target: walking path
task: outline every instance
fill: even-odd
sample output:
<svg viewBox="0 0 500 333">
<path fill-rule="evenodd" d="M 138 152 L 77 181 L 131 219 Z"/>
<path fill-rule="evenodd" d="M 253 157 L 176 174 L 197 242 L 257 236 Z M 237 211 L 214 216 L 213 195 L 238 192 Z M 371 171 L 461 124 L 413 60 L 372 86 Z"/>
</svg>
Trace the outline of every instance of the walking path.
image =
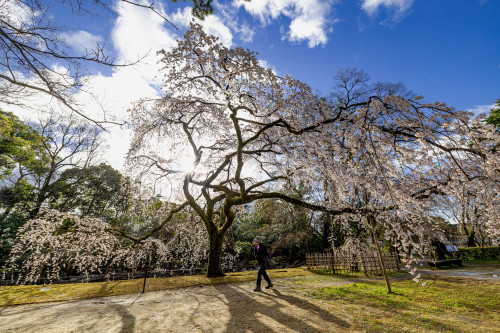
<svg viewBox="0 0 500 333">
<path fill-rule="evenodd" d="M 351 325 L 358 319 L 342 307 L 333 308 L 334 304 L 297 295 L 293 288 L 302 283 L 316 287 L 350 284 L 354 281 L 359 282 L 365 278 L 327 279 L 311 275 L 298 278 L 273 279 L 274 289 L 261 292 L 253 292 L 254 282 L 198 286 L 135 294 L 72 301 L 0 307 L 0 332 L 56 332 L 232 332 L 355 332 Z M 419 271 L 428 279 L 437 276 L 468 278 L 500 282 L 500 264 L 490 264 L 486 265 L 465 263 L 463 267 L 450 269 L 433 269 L 423 266 Z"/>
<path fill-rule="evenodd" d="M 138 294 L 133 294 L 76 301 L 14 306 L 4 308 L 0 316 L 0 332 L 6 332 L 181 332 L 311 332 L 315 333 L 336 331 L 353 332 L 348 322 L 330 313 L 324 304 L 315 303 L 294 295 L 291 289 L 293 279 L 281 279 L 273 281 L 276 288 L 262 292 L 253 292 L 253 282 L 207 286 L 199 286 Z"/>
<path fill-rule="evenodd" d="M 495 264 L 469 263 L 465 262 L 462 266 L 450 268 L 446 268 L 434 269 L 429 266 L 425 263 L 419 268 L 419 272 L 424 276 L 431 277 L 435 275 L 440 276 L 447 277 L 470 278 L 480 280 L 488 280 L 493 281 L 500 282 L 500 264 Z"/>
</svg>

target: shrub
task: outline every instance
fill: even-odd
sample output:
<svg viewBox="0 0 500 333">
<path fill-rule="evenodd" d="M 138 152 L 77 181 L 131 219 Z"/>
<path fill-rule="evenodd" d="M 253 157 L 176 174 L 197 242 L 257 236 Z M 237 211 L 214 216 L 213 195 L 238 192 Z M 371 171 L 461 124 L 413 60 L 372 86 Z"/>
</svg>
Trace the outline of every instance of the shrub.
<svg viewBox="0 0 500 333">
<path fill-rule="evenodd" d="M 18 230 L 27 222 L 28 218 L 22 214 L 14 213 L 3 219 L 0 219 L 0 267 L 4 266 L 4 265 L 7 260 L 14 242 Z"/>
<path fill-rule="evenodd" d="M 254 251 L 254 247 L 252 243 L 251 242 L 241 241 L 237 241 L 235 245 L 235 248 L 240 249 L 239 251 L 240 255 L 240 259 L 244 260 L 249 261 L 255 258 Z"/>
<path fill-rule="evenodd" d="M 477 247 L 463 248 L 459 249 L 457 254 L 460 259 L 467 260 L 500 260 L 500 245 L 495 247 Z"/>
</svg>

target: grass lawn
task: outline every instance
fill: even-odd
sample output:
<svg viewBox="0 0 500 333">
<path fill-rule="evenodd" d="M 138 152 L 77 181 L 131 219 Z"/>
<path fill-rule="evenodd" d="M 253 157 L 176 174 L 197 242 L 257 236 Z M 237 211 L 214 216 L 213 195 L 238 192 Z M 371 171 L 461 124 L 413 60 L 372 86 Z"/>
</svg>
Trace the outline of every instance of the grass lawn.
<svg viewBox="0 0 500 333">
<path fill-rule="evenodd" d="M 12 286 L 0 287 L 0 306 L 50 302 L 72 300 L 88 298 L 111 296 L 142 292 L 143 288 L 144 279 L 133 279 L 131 280 L 126 280 L 107 282 L 81 283 L 41 285 Z M 161 278 L 147 278 L 146 291 L 155 291 L 173 288 L 186 287 L 192 286 L 252 281 L 256 279 L 256 271 L 247 271 L 245 272 L 229 273 L 223 277 L 211 278 L 201 275 L 184 276 Z M 282 269 L 268 270 L 269 274 L 272 274 L 273 278 L 286 278 L 313 274 L 305 268 L 295 268 L 293 269 Z"/>
<path fill-rule="evenodd" d="M 277 290 L 286 295 L 295 295 L 316 306 L 349 323 L 352 329 L 367 332 L 500 332 L 500 282 L 449 277 L 438 277 L 426 280 L 426 285 L 397 277 L 390 278 L 394 294 L 388 295 L 383 279 L 369 279 L 362 277 L 336 276 L 312 273 L 303 268 L 270 270 L 270 275 L 275 283 Z M 142 291 L 143 279 L 121 281 L 54 285 L 16 286 L 0 287 L 0 306 L 58 301 L 137 293 Z M 200 275 L 165 278 L 148 278 L 146 290 L 151 291 L 192 286 L 255 281 L 256 271 L 249 272 L 229 273 L 225 277 L 209 278 Z"/>
<path fill-rule="evenodd" d="M 454 278 L 442 278 L 432 281 L 427 280 L 425 285 L 408 280 L 391 280 L 394 294 L 388 295 L 383 281 L 367 281 L 336 287 L 301 288 L 303 293 L 309 298 L 323 301 L 325 305 L 340 309 L 351 317 L 354 328 L 369 332 L 500 332 L 500 284 L 496 282 Z"/>
</svg>

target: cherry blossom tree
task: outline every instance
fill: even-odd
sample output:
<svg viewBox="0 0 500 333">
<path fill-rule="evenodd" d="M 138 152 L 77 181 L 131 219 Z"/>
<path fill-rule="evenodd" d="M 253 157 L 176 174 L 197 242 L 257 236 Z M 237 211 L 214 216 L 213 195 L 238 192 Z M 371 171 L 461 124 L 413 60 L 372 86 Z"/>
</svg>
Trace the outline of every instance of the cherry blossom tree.
<svg viewBox="0 0 500 333">
<path fill-rule="evenodd" d="M 497 126 L 491 123 L 485 122 L 483 118 L 479 118 L 467 123 L 456 124 L 468 146 L 482 153 L 472 156 L 465 154 L 460 154 L 455 157 L 461 168 L 456 168 L 449 178 L 447 195 L 438 198 L 438 204 L 444 207 L 449 217 L 460 224 L 468 246 L 475 246 L 477 242 L 477 236 L 481 236 L 481 244 L 484 245 L 486 237 L 493 243 L 499 244 L 500 240 L 500 181 L 499 177 L 500 167 L 500 160 L 498 152 L 498 147 L 500 143 L 500 137 Z"/>
<path fill-rule="evenodd" d="M 279 190 L 295 171 L 287 167 L 288 161 L 287 153 L 300 135 L 315 129 L 319 125 L 303 126 L 318 120 L 318 112 L 327 107 L 311 90 L 308 86 L 290 77 L 280 78 L 269 69 L 262 68 L 253 52 L 239 48 L 227 49 L 215 37 L 205 34 L 199 25 L 194 24 L 177 47 L 168 53 L 164 51 L 165 94 L 160 100 L 143 100 L 136 104 L 131 113 L 135 134 L 128 157 L 130 168 L 138 174 L 160 182 L 168 178 L 172 185 L 179 184 L 185 200 L 173 214 L 189 206 L 200 216 L 207 230 L 210 246 L 207 276 L 219 276 L 223 274 L 220 259 L 224 235 L 233 222 L 235 208 L 260 199 L 275 198 L 317 209 L 325 208 L 295 198 Z M 196 169 L 182 172 L 184 156 L 190 156 Z M 344 207 L 330 212 L 336 214 L 355 210 L 351 207 Z M 307 111 L 314 108 L 316 114 Z"/>
<path fill-rule="evenodd" d="M 423 240 L 431 215 L 440 204 L 439 198 L 455 194 L 458 186 L 465 186 L 484 202 L 484 232 L 498 232 L 499 160 L 497 150 L 499 138 L 495 128 L 441 103 L 425 103 L 421 97 L 405 93 L 395 86 L 382 86 L 367 93 L 329 103 L 315 94 L 309 86 L 289 76 L 281 77 L 260 64 L 255 53 L 241 48 L 228 49 L 213 36 L 207 35 L 199 25 L 193 24 L 176 48 L 168 52 L 163 51 L 164 94 L 160 99 L 139 101 L 130 109 L 134 136 L 128 156 L 128 172 L 143 186 L 151 186 L 168 199 L 153 213 L 123 221 L 145 221 L 139 224 L 131 223 L 104 226 L 100 229 L 128 246 L 121 257 L 133 268 L 155 257 L 156 262 L 168 262 L 173 250 L 199 258 L 206 254 L 208 262 L 207 276 L 222 276 L 224 236 L 234 222 L 236 213 L 248 205 L 266 199 L 279 200 L 333 216 L 342 224 L 356 223 L 368 230 L 383 230 L 383 237 L 394 242 L 397 249 L 408 253 L 422 251 L 425 244 Z M 195 222 L 176 234 L 176 243 L 164 242 L 161 237 L 181 226 L 174 222 L 189 216 Z M 299 180 L 323 195 L 298 197 L 290 190 Z M 378 253 L 381 258 L 377 233 L 373 232 Z M 108 244 L 117 244 L 112 237 Z"/>
<path fill-rule="evenodd" d="M 163 225 L 159 233 L 141 242 L 135 242 L 121 236 L 126 229 L 128 237 L 142 233 L 144 226 L 156 226 L 168 209 L 168 205 L 154 199 L 144 200 L 135 198 L 121 224 L 121 233 L 110 223 L 95 217 L 84 217 L 52 210 L 45 210 L 37 217 L 28 221 L 19 230 L 6 265 L 11 273 L 12 282 L 25 284 L 36 283 L 42 279 L 50 282 L 59 280 L 62 272 L 72 271 L 83 275 L 108 273 L 114 269 L 129 269 L 133 278 L 134 271 L 149 266 L 153 272 L 164 273 L 173 262 L 177 262 L 185 268 L 197 268 L 207 258 L 207 241 L 204 235 L 204 229 L 197 215 L 187 212 L 170 221 L 169 225 Z"/>
<path fill-rule="evenodd" d="M 468 124 L 469 116 L 441 103 L 422 103 L 422 98 L 378 93 L 331 106 L 320 98 L 305 84 L 289 76 L 281 77 L 260 65 L 255 53 L 241 48 L 227 49 L 215 37 L 205 34 L 199 25 L 193 24 L 177 47 L 168 53 L 163 50 L 164 94 L 159 100 L 142 100 L 131 109 L 131 120 L 135 133 L 128 159 L 130 168 L 139 178 L 152 180 L 165 191 L 178 194 L 179 204 L 164 221 L 189 206 L 199 215 L 205 225 L 210 245 L 207 276 L 222 275 L 220 257 L 224 234 L 233 223 L 235 208 L 261 199 L 274 198 L 336 216 L 359 215 L 373 227 L 375 223 L 385 223 L 387 236 L 399 238 L 399 248 L 422 247 L 413 241 L 415 234 L 423 233 L 418 221 L 428 214 L 432 195 L 442 194 L 450 183 L 452 174 L 462 167 L 457 154 L 482 159 L 486 156 L 482 146 L 469 146 L 458 124 Z M 335 184 L 333 191 L 338 200 L 301 200 L 287 193 L 285 184 L 294 177 L 300 177 L 312 183 L 327 178 L 329 184 Z M 184 161 L 190 157 L 195 170 L 189 170 Z M 409 227 L 403 230 L 400 223 L 403 218 Z M 137 240 L 145 239 L 153 234 L 153 230 Z"/>
</svg>

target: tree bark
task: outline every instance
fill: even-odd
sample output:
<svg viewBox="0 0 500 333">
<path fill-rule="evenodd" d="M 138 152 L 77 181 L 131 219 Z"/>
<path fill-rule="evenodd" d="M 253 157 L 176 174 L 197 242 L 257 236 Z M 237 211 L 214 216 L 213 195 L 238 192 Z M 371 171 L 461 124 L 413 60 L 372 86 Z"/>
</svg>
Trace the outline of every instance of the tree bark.
<svg viewBox="0 0 500 333">
<path fill-rule="evenodd" d="M 225 275 L 222 270 L 221 259 L 222 253 L 222 249 L 224 237 L 224 233 L 217 230 L 212 230 L 214 231 L 209 232 L 209 251 L 207 271 L 206 277 L 219 277 Z"/>
<path fill-rule="evenodd" d="M 466 246 L 469 247 L 475 247 L 477 243 L 475 235 L 475 230 L 474 226 L 473 224 L 469 230 L 464 222 L 463 221 L 462 224 L 462 228 L 464 233 L 466 237 Z"/>
</svg>

